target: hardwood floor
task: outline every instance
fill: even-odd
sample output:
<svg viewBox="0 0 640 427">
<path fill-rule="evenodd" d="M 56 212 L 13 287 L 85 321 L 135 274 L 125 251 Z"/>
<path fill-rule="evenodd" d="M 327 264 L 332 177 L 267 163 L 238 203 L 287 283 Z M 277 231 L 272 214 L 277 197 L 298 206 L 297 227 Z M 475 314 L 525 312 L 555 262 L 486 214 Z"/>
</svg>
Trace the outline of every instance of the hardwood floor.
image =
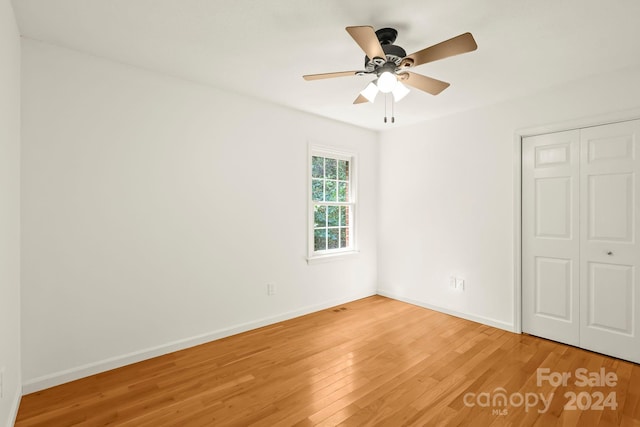
<svg viewBox="0 0 640 427">
<path fill-rule="evenodd" d="M 531 336 L 514 334 L 382 297 L 376 296 L 82 379 L 23 397 L 15 426 L 119 425 L 124 426 L 196 426 L 389 425 L 471 425 L 475 426 L 538 425 L 587 426 L 640 425 L 640 366 Z M 583 384 L 584 377 L 599 381 L 602 373 L 610 385 Z M 553 383 L 562 374 L 571 374 L 565 385 Z M 569 407 L 571 396 L 564 393 L 576 393 L 575 410 Z"/>
</svg>

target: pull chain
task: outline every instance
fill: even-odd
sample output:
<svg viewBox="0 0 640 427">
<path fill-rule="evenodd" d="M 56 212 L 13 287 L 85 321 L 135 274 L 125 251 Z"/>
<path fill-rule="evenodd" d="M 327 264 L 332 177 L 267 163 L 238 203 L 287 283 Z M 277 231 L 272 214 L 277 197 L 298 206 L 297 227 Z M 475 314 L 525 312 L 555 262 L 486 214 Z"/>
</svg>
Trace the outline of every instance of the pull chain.
<svg viewBox="0 0 640 427">
<path fill-rule="evenodd" d="M 385 92 L 384 99 L 385 112 L 384 115 L 384 123 L 387 123 L 387 95 Z"/>
<path fill-rule="evenodd" d="M 392 116 L 391 119 L 391 123 L 395 123 L 395 119 L 394 106 L 395 104 L 393 96 L 391 99 Z"/>
<path fill-rule="evenodd" d="M 384 123 L 388 123 L 387 108 L 388 102 L 389 102 L 388 98 L 388 94 L 384 93 Z M 392 96 L 390 103 L 391 101 L 391 123 L 395 123 L 395 104 L 394 99 Z"/>
</svg>

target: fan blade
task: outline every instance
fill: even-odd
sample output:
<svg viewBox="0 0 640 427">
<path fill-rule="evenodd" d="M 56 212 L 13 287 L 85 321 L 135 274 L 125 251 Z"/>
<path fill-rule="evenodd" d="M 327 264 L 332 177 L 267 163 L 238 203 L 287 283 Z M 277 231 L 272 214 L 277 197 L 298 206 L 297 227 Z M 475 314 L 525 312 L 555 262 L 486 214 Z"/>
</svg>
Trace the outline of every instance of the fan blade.
<svg viewBox="0 0 640 427">
<path fill-rule="evenodd" d="M 352 26 L 350 27 L 346 27 L 346 30 L 370 59 L 376 58 L 377 57 L 385 59 L 386 56 L 372 26 Z"/>
<path fill-rule="evenodd" d="M 354 101 L 353 104 L 359 104 L 369 102 L 367 98 L 360 94 Z"/>
<path fill-rule="evenodd" d="M 465 33 L 458 36 L 411 54 L 404 58 L 401 63 L 401 67 L 405 67 L 416 66 L 472 51 L 477 49 L 477 45 L 471 33 Z"/>
<path fill-rule="evenodd" d="M 429 77 L 419 74 L 408 72 L 404 72 L 399 75 L 401 81 L 417 89 L 424 91 L 433 95 L 436 95 L 440 93 L 445 89 L 450 86 L 450 83 L 445 82 Z"/>
<path fill-rule="evenodd" d="M 318 74 L 304 75 L 303 78 L 308 81 L 314 80 L 331 78 L 340 77 L 351 76 L 355 76 L 358 71 L 342 71 L 344 72 L 340 72 L 326 73 Z"/>
</svg>

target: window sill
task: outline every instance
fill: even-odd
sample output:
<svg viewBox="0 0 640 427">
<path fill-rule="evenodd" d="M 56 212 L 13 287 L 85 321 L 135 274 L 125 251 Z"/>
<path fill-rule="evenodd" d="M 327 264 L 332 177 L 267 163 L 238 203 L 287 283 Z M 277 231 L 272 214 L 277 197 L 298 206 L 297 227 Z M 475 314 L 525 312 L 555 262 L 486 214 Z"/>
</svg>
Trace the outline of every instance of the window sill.
<svg viewBox="0 0 640 427">
<path fill-rule="evenodd" d="M 308 265 L 312 265 L 336 261 L 340 261 L 348 259 L 352 259 L 358 257 L 360 253 L 359 251 L 349 251 L 347 252 L 343 252 L 331 254 L 321 255 L 306 258 Z"/>
</svg>

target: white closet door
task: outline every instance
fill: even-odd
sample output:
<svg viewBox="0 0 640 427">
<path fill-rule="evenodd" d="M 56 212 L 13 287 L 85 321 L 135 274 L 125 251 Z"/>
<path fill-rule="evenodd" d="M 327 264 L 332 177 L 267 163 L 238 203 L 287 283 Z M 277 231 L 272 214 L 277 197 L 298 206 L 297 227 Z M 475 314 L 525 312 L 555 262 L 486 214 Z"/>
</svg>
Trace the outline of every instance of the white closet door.
<svg viewBox="0 0 640 427">
<path fill-rule="evenodd" d="M 580 133 L 580 149 L 581 155 L 580 174 L 581 272 L 580 303 L 581 307 L 580 346 L 584 348 L 640 363 L 640 280 L 638 270 L 640 259 L 640 180 L 640 120 L 582 129 Z"/>
<path fill-rule="evenodd" d="M 577 130 L 524 138 L 523 142 L 522 217 L 522 290 L 523 294 L 522 319 L 524 332 L 573 345 L 579 345 L 579 265 L 579 160 L 579 133 Z"/>
</svg>

